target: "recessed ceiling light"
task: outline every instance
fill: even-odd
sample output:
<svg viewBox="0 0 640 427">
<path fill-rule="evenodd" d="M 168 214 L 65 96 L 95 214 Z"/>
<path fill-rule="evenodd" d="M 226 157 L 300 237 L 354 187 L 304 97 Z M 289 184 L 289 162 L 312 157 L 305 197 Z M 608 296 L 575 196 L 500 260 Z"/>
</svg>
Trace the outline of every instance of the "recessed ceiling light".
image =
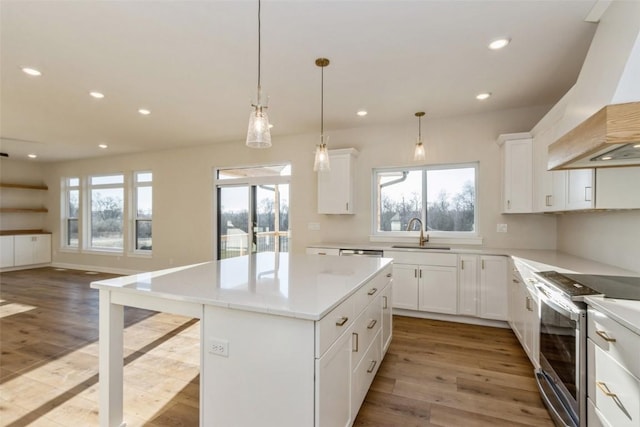
<svg viewBox="0 0 640 427">
<path fill-rule="evenodd" d="M 636 144 L 632 147 L 635 148 L 640 148 L 640 144 Z"/>
<path fill-rule="evenodd" d="M 602 157 L 601 160 L 610 160 L 613 158 L 610 156 L 604 156 L 606 157 Z"/>
<path fill-rule="evenodd" d="M 28 154 L 28 157 L 32 159 L 38 158 L 37 157 L 37 155 L 35 154 Z"/>
<path fill-rule="evenodd" d="M 268 128 L 269 126 L 269 130 L 270 129 L 274 127 L 273 123 L 269 123 Z"/>
<path fill-rule="evenodd" d="M 89 93 L 93 98 L 100 99 L 104 98 L 105 95 L 103 93 L 95 91 L 92 91 Z"/>
<path fill-rule="evenodd" d="M 365 110 L 360 110 L 355 113 L 359 116 L 363 117 L 367 115 L 369 113 Z"/>
<path fill-rule="evenodd" d="M 142 115 L 149 115 L 151 113 L 150 110 L 141 108 L 137 111 Z"/>
<path fill-rule="evenodd" d="M 41 76 L 42 74 L 39 70 L 29 67 L 23 67 L 22 70 L 25 73 L 31 76 Z"/>
<path fill-rule="evenodd" d="M 508 38 L 502 38 L 494 40 L 488 45 L 489 49 L 496 50 L 497 50 L 501 49 L 505 47 L 510 43 L 510 39 Z"/>
<path fill-rule="evenodd" d="M 108 145 L 106 144 L 99 144 L 98 147 L 102 149 L 104 149 L 108 148 Z"/>
<path fill-rule="evenodd" d="M 484 92 L 486 93 L 481 93 L 476 96 L 476 99 L 480 100 L 484 100 L 488 99 L 491 95 L 491 93 L 489 92 Z"/>
</svg>

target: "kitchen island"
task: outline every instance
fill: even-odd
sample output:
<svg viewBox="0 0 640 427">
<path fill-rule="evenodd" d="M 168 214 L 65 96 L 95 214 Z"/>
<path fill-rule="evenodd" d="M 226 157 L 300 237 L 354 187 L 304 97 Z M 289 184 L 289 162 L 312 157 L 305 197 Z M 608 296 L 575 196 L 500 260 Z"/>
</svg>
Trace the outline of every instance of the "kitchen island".
<svg viewBox="0 0 640 427">
<path fill-rule="evenodd" d="M 123 419 L 123 309 L 128 306 L 178 314 L 201 319 L 200 372 L 200 426 L 316 426 L 351 425 L 391 340 L 391 260 L 383 258 L 348 258 L 266 253 L 253 255 L 94 282 L 90 285 L 100 291 L 100 426 L 107 427 L 126 425 Z"/>
</svg>

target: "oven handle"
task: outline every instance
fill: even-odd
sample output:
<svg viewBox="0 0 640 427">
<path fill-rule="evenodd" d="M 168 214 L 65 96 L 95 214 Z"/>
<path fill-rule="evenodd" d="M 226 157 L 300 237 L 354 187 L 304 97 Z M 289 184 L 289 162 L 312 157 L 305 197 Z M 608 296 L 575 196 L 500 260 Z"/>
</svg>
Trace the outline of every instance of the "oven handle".
<svg viewBox="0 0 640 427">
<path fill-rule="evenodd" d="M 578 308 L 572 309 L 564 304 L 560 304 L 550 296 L 544 285 L 538 283 L 536 286 L 539 295 L 542 300 L 550 307 L 554 310 L 567 317 L 574 321 L 579 321 L 580 317 L 580 309 Z M 570 301 L 566 304 L 572 304 Z"/>
</svg>

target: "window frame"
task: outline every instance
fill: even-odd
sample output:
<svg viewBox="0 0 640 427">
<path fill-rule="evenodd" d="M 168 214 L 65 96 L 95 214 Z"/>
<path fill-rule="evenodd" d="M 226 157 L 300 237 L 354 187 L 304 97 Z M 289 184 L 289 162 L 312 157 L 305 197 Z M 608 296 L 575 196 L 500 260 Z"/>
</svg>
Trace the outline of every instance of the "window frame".
<svg viewBox="0 0 640 427">
<path fill-rule="evenodd" d="M 127 239 L 126 237 L 128 232 L 125 217 L 128 207 L 127 191 L 129 187 L 127 181 L 127 174 L 123 172 L 110 173 L 91 175 L 87 175 L 86 196 L 85 211 L 88 215 L 84 215 L 83 225 L 85 225 L 84 229 L 88 231 L 83 236 L 83 252 L 95 252 L 105 254 L 124 254 L 126 249 Z M 93 189 L 122 189 L 122 248 L 113 248 L 93 246 L 92 241 L 92 220 L 93 212 L 92 208 L 93 198 Z M 122 177 L 122 183 L 98 184 L 93 184 L 93 178 L 117 177 Z"/>
<path fill-rule="evenodd" d="M 82 247 L 82 224 L 81 220 L 83 215 L 83 183 L 81 178 L 76 176 L 62 178 L 62 192 L 61 215 L 61 231 L 60 235 L 61 249 L 67 251 L 80 251 Z M 70 194 L 73 190 L 78 192 L 78 200 L 77 215 L 73 218 L 70 214 L 69 209 L 71 199 Z M 78 237 L 77 245 L 71 245 L 69 242 L 70 221 L 75 220 L 77 229 Z M 72 185 L 71 180 L 77 180 L 77 185 Z"/>
<path fill-rule="evenodd" d="M 416 165 L 393 167 L 382 167 L 372 168 L 371 183 L 371 230 L 370 241 L 386 242 L 413 241 L 419 237 L 420 231 L 380 231 L 378 221 L 378 208 L 379 204 L 378 179 L 379 173 L 411 171 L 422 171 L 422 215 L 421 220 L 425 226 L 425 233 L 429 234 L 430 241 L 435 241 L 439 243 L 474 244 L 482 244 L 479 227 L 479 162 L 467 162 L 465 163 L 431 164 L 427 165 Z M 428 200 L 426 196 L 427 190 L 427 172 L 435 170 L 466 169 L 473 168 L 475 181 L 474 196 L 474 231 L 426 231 L 426 220 Z"/>
<path fill-rule="evenodd" d="M 130 237 L 131 253 L 135 255 L 150 256 L 152 255 L 152 249 L 142 249 L 138 248 L 138 226 L 139 222 L 151 222 L 151 230 L 153 230 L 153 172 L 150 170 L 133 171 L 131 191 L 131 230 Z M 138 216 L 138 189 L 143 187 L 150 187 L 152 194 L 151 198 L 152 204 L 150 219 L 146 217 L 142 218 Z M 151 180 L 140 182 L 139 180 L 139 176 L 145 174 L 151 174 Z"/>
</svg>

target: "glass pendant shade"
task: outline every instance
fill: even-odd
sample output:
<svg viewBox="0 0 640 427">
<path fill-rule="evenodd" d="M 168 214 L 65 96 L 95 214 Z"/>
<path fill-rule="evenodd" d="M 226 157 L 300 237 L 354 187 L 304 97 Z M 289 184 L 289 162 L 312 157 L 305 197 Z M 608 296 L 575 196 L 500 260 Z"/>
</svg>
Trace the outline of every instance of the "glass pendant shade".
<svg viewBox="0 0 640 427">
<path fill-rule="evenodd" d="M 423 143 L 420 139 L 418 139 L 415 145 L 414 154 L 414 161 L 424 161 L 426 157 L 425 154 L 425 149 Z"/>
<path fill-rule="evenodd" d="M 262 106 L 259 105 L 254 107 L 254 111 L 252 111 L 250 115 L 247 135 L 246 144 L 248 147 L 255 148 L 268 148 L 272 146 L 270 132 L 268 115 Z"/>
<path fill-rule="evenodd" d="M 313 170 L 317 172 L 330 171 L 330 163 L 328 150 L 327 145 L 323 142 L 317 146 L 316 150 Z"/>
</svg>

